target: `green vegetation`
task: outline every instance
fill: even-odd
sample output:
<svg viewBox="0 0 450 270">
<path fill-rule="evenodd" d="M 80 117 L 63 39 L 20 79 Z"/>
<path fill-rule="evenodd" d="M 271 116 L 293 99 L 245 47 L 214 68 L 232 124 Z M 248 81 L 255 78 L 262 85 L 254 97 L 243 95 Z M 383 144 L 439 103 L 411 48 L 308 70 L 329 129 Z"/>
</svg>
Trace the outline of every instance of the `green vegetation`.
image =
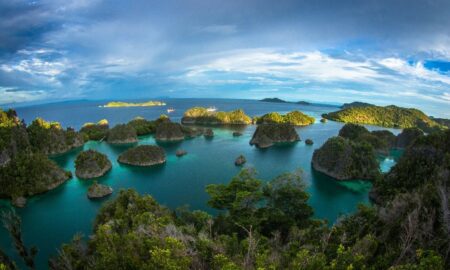
<svg viewBox="0 0 450 270">
<path fill-rule="evenodd" d="M 75 161 L 75 165 L 76 173 L 77 177 L 86 179 L 91 178 L 99 177 L 103 175 L 111 169 L 112 165 L 107 156 L 101 153 L 94 150 L 89 149 L 89 150 L 81 152 L 77 157 Z"/>
<path fill-rule="evenodd" d="M 276 112 L 272 112 L 264 115 L 260 117 L 255 117 L 254 122 L 257 124 L 287 124 L 297 126 L 304 126 L 312 124 L 316 121 L 315 120 L 314 118 L 303 113 L 299 111 L 294 111 L 290 112 L 285 115 L 280 115 L 280 114 Z"/>
<path fill-rule="evenodd" d="M 80 133 L 84 135 L 85 140 L 93 140 L 98 141 L 103 139 L 106 138 L 109 128 L 109 124 L 107 120 L 103 119 L 96 123 L 85 123 L 81 129 L 80 128 Z"/>
<path fill-rule="evenodd" d="M 127 124 L 131 126 L 135 129 L 138 136 L 141 136 L 150 134 L 155 133 L 156 129 L 156 121 L 150 121 L 145 119 L 141 117 L 136 117 L 136 118 L 132 120 Z"/>
<path fill-rule="evenodd" d="M 352 123 L 376 125 L 385 127 L 402 128 L 407 128 L 416 127 L 421 129 L 425 132 L 431 132 L 445 128 L 419 110 L 399 107 L 392 105 L 384 107 L 375 106 L 355 107 L 351 107 L 335 112 L 324 114 L 323 117 L 332 120 L 347 123 Z"/>
<path fill-rule="evenodd" d="M 159 101 L 148 101 L 146 102 L 137 103 L 129 102 L 109 102 L 105 105 L 101 107 L 142 107 L 161 106 L 165 106 L 166 104 L 166 103 Z"/>
<path fill-rule="evenodd" d="M 252 122 L 251 118 L 245 114 L 244 110 L 236 110 L 228 112 L 218 111 L 220 112 L 208 112 L 207 108 L 201 107 L 195 107 L 186 111 L 182 119 L 182 124 L 194 124 L 205 125 L 210 124 L 214 125 L 235 124 L 240 124 L 242 125 L 251 124 Z"/>
<path fill-rule="evenodd" d="M 136 130 L 131 125 L 123 124 L 119 124 L 109 130 L 107 137 L 107 142 L 113 144 L 120 144 L 135 143 L 138 141 L 137 134 Z"/>
<path fill-rule="evenodd" d="M 152 166 L 152 165 L 164 163 L 166 160 L 165 152 L 161 147 L 152 145 L 139 145 L 141 146 L 134 147 L 127 150 L 119 156 L 118 161 L 121 163 L 138 166 Z"/>
<path fill-rule="evenodd" d="M 56 122 L 48 122 L 40 118 L 36 118 L 27 128 L 27 130 L 31 146 L 33 147 L 33 151 L 37 151 L 46 154 L 58 154 L 66 152 L 74 148 L 82 146 L 84 144 L 84 140 L 83 136 L 71 128 L 67 128 L 67 130 L 62 129 L 60 123 Z"/>
<path fill-rule="evenodd" d="M 353 107 L 362 107 L 375 106 L 375 105 L 368 103 L 355 101 L 355 102 L 348 103 L 344 103 L 341 107 L 343 109 L 345 109 Z"/>
<path fill-rule="evenodd" d="M 330 228 L 324 221 L 313 219 L 313 210 L 307 203 L 309 198 L 300 174 L 284 174 L 269 182 L 258 180 L 253 170 L 245 169 L 228 183 L 209 185 L 206 189 L 210 197 L 208 204 L 220 212 L 214 217 L 202 211 L 191 211 L 181 208 L 173 212 L 158 204 L 150 195 L 141 196 L 132 190 L 122 191 L 116 199 L 108 203 L 100 210 L 94 225 L 94 236 L 86 240 L 77 235 L 71 243 L 63 245 L 57 255 L 50 262 L 51 269 L 265 269 L 323 269 L 327 270 L 370 269 L 388 269 L 392 270 L 415 269 L 419 270 L 434 269 L 439 270 L 448 269 L 450 262 L 448 252 L 450 245 L 448 221 L 444 216 L 448 211 L 448 190 L 442 194 L 443 181 L 448 185 L 448 178 L 442 178 L 441 172 L 448 170 L 450 131 L 419 139 L 415 144 L 417 148 L 430 147 L 442 152 L 430 159 L 425 159 L 408 150 L 403 161 L 398 163 L 391 174 L 376 184 L 391 186 L 391 181 L 409 187 L 401 190 L 389 189 L 387 197 L 383 189 L 378 190 L 385 199 L 382 204 L 373 206 L 359 206 L 355 214 L 343 217 Z M 410 163 L 410 158 L 426 160 L 431 169 L 420 173 L 423 169 L 415 163 Z M 401 175 L 416 175 L 418 179 L 425 179 L 410 186 L 409 180 Z"/>
<path fill-rule="evenodd" d="M 390 149 L 395 147 L 396 142 L 397 138 L 392 132 L 384 130 L 378 131 L 374 131 L 370 132 L 363 126 L 357 124 L 353 124 L 349 123 L 344 125 L 339 132 L 339 136 L 343 137 L 358 143 L 362 143 L 364 142 L 369 144 L 379 153 L 384 154 L 388 154 Z"/>
<path fill-rule="evenodd" d="M 446 128 L 450 128 L 450 119 L 438 118 L 431 117 L 431 119 L 432 119 L 436 122 L 442 125 L 448 127 Z"/>
<path fill-rule="evenodd" d="M 339 136 L 328 139 L 322 147 L 314 151 L 312 162 L 314 169 L 339 180 L 364 179 L 374 179 L 380 175 L 378 160 L 377 161 L 374 149 L 370 144 L 363 141 L 357 142 Z"/>
<path fill-rule="evenodd" d="M 23 153 L 25 154 L 20 154 L 9 162 L 6 167 L 0 167 L 0 186 L 2 187 L 0 190 L 0 197 L 7 197 L 13 199 L 19 197 L 27 197 L 50 190 L 69 179 L 70 177 L 70 172 L 66 172 L 57 166 L 54 162 L 50 160 L 44 155 L 40 153 Z"/>
<path fill-rule="evenodd" d="M 284 124 L 263 124 L 258 126 L 254 133 L 250 142 L 250 145 L 255 145 L 260 148 L 265 148 L 270 147 L 278 143 L 290 143 L 295 142 L 300 140 L 300 138 L 294 127 L 295 126 Z"/>
<path fill-rule="evenodd" d="M 265 102 L 280 103 L 288 103 L 287 101 L 277 98 L 265 98 L 261 100 L 259 100 Z"/>
</svg>

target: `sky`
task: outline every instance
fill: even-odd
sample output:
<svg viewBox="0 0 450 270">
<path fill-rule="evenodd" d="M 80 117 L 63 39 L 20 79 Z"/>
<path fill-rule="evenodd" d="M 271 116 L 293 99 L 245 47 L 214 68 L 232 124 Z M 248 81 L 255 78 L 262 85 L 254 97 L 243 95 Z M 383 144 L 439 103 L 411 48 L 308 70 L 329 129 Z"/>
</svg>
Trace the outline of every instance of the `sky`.
<svg viewBox="0 0 450 270">
<path fill-rule="evenodd" d="M 42 1 L 0 0 L 0 104 L 55 101 L 77 99 L 127 99 L 168 97 L 181 98 L 256 98 L 277 97 L 293 101 L 303 100 L 316 102 L 341 103 L 359 100 L 380 105 L 394 104 L 407 107 L 416 107 L 434 116 L 450 117 L 450 0 L 366 0 L 362 1 L 252 0 L 201 0 L 165 1 L 135 0 L 120 1 L 116 0 L 46 0 Z"/>
</svg>

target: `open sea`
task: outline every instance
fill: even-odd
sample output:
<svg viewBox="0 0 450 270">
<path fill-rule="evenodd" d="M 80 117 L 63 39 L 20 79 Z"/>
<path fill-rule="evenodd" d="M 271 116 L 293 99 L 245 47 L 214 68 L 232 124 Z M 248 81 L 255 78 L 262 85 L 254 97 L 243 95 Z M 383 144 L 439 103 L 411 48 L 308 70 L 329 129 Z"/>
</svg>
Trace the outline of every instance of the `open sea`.
<svg viewBox="0 0 450 270">
<path fill-rule="evenodd" d="M 150 194 L 160 203 L 171 208 L 187 205 L 193 210 L 200 209 L 215 214 L 207 205 L 208 196 L 205 190 L 206 185 L 216 183 L 226 183 L 241 170 L 233 164 L 236 157 L 242 154 L 248 159 L 244 167 L 252 167 L 257 170 L 259 178 L 265 181 L 271 180 L 279 174 L 301 170 L 310 195 L 309 203 L 314 209 L 315 217 L 326 219 L 332 224 L 342 215 L 353 213 L 359 203 L 368 204 L 368 192 L 372 186 L 368 181 L 337 181 L 313 170 L 310 163 L 314 149 L 318 148 L 329 138 L 337 135 L 343 124 L 335 122 L 320 123 L 321 114 L 336 110 L 340 108 L 326 105 L 301 105 L 289 103 L 271 103 L 252 100 L 220 99 L 162 99 L 168 105 L 156 107 L 101 108 L 108 101 L 75 101 L 15 108 L 20 116 L 28 123 L 37 117 L 59 122 L 65 127 L 73 127 L 78 130 L 84 123 L 107 119 L 111 126 L 120 123 L 125 123 L 138 116 L 153 120 L 166 112 L 167 108 L 174 108 L 175 112 L 168 114 L 173 121 L 180 121 L 185 110 L 193 106 L 215 107 L 219 110 L 226 111 L 242 108 L 251 117 L 274 111 L 284 113 L 294 110 L 299 110 L 316 118 L 316 123 L 309 126 L 296 128 L 302 140 L 296 144 L 276 146 L 262 150 L 248 145 L 256 126 L 250 125 L 246 127 L 224 128 L 213 127 L 215 136 L 211 141 L 200 137 L 176 143 L 160 144 L 166 150 L 167 160 L 165 164 L 147 168 L 140 168 L 122 165 L 117 162 L 118 155 L 130 146 L 117 146 L 91 141 L 85 144 L 83 148 L 73 150 L 65 154 L 52 157 L 61 167 L 74 173 L 74 160 L 81 150 L 94 149 L 107 155 L 113 164 L 112 170 L 96 181 L 112 187 L 115 191 L 112 196 L 98 201 L 90 201 L 86 196 L 88 188 L 94 180 L 80 180 L 75 177 L 56 189 L 44 194 L 30 198 L 25 208 L 15 210 L 22 218 L 23 237 L 27 245 L 36 245 L 39 250 L 36 261 L 38 269 L 47 269 L 47 259 L 56 253 L 61 244 L 69 242 L 76 233 L 81 233 L 86 236 L 91 235 L 94 218 L 102 204 L 115 197 L 120 189 L 134 188 L 141 194 Z M 19 261 L 6 230 L 0 227 L 0 248 Z M 382 171 L 389 171 L 400 155 L 394 151 L 390 157 L 379 157 Z M 139 144 L 157 144 L 152 136 L 140 137 Z M 189 154 L 180 158 L 175 156 L 176 149 L 185 149 Z M 0 207 L 4 209 L 10 207 L 9 201 L 0 200 Z M 244 133 L 242 137 L 233 137 L 232 134 L 236 129 Z M 314 145 L 308 147 L 303 141 L 308 138 L 314 140 Z M 369 130 L 384 129 L 379 127 L 367 126 Z M 388 129 L 397 134 L 402 130 Z"/>
</svg>

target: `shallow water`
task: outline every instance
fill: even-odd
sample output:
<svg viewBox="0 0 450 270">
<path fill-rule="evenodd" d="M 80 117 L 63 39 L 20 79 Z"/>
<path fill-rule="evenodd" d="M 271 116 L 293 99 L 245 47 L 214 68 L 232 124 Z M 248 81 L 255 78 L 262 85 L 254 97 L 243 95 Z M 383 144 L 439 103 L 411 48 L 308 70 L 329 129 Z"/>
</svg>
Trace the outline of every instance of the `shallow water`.
<svg viewBox="0 0 450 270">
<path fill-rule="evenodd" d="M 265 181 L 269 180 L 284 172 L 301 170 L 311 196 L 309 202 L 314 209 L 315 217 L 327 219 L 332 224 L 340 215 L 354 212 L 358 203 L 368 203 L 368 192 L 372 184 L 366 181 L 345 181 L 339 182 L 311 169 L 310 161 L 314 150 L 322 145 L 329 137 L 337 135 L 343 124 L 329 121 L 325 124 L 318 122 L 322 113 L 337 110 L 337 108 L 321 106 L 304 106 L 293 104 L 278 104 L 244 100 L 223 100 L 179 99 L 167 101 L 166 107 L 136 108 L 98 108 L 103 102 L 78 102 L 36 106 L 17 109 L 19 115 L 29 122 L 37 116 L 50 120 L 61 122 L 63 126 L 72 126 L 78 128 L 85 122 L 94 122 L 106 117 L 112 125 L 126 122 L 137 116 L 155 119 L 169 107 L 173 107 L 177 110 L 170 116 L 174 121 L 179 120 L 185 109 L 194 106 L 215 106 L 220 110 L 243 108 L 251 117 L 272 111 L 285 112 L 296 109 L 316 117 L 316 123 L 310 126 L 296 128 L 303 141 L 293 144 L 283 145 L 263 150 L 248 145 L 256 126 L 248 126 L 243 128 L 214 128 L 215 136 L 211 141 L 200 137 L 177 143 L 159 144 L 166 150 L 167 160 L 165 164 L 147 168 L 134 167 L 118 164 L 117 159 L 118 155 L 130 146 L 113 146 L 103 142 L 88 142 L 81 148 L 52 158 L 65 169 L 74 172 L 74 161 L 80 150 L 93 149 L 106 154 L 113 164 L 113 169 L 106 175 L 96 180 L 103 184 L 110 185 L 115 191 L 113 195 L 103 200 L 91 201 L 86 198 L 86 192 L 93 180 L 80 180 L 75 177 L 55 190 L 29 199 L 27 206 L 16 211 L 22 216 L 24 239 L 27 244 L 38 246 L 40 250 L 37 259 L 39 269 L 46 268 L 48 257 L 64 242 L 68 242 L 76 232 L 80 232 L 88 236 L 91 232 L 92 224 L 99 207 L 106 201 L 116 196 L 119 189 L 134 188 L 140 193 L 153 195 L 160 203 L 173 208 L 187 204 L 193 209 L 200 209 L 213 212 L 207 205 L 208 196 L 205 191 L 206 185 L 214 183 L 226 183 L 241 170 L 234 165 L 234 159 L 242 153 L 247 159 L 246 167 L 252 167 L 256 169 L 260 178 Z M 15 254 L 4 228 L 0 228 L 0 247 L 10 254 Z M 381 170 L 387 171 L 395 162 L 398 156 L 380 159 Z M 139 144 L 156 144 L 152 135 L 139 138 Z M 176 149 L 185 149 L 189 154 L 180 158 L 175 156 Z M 312 138 L 315 144 L 309 147 L 303 143 L 306 138 Z M 233 137 L 232 132 L 238 129 L 244 133 L 242 137 Z M 10 203 L 0 200 L 1 205 L 7 207 Z M 367 127 L 372 130 L 378 127 Z"/>
</svg>

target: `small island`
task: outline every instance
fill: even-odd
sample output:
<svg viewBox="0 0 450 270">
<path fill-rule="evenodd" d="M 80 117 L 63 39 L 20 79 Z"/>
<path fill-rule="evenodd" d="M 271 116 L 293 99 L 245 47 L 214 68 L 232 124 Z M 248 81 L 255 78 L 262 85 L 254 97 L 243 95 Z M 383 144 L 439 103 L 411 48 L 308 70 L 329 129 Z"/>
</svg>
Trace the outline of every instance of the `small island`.
<svg viewBox="0 0 450 270">
<path fill-rule="evenodd" d="M 99 199 L 110 195 L 113 193 L 113 189 L 110 187 L 106 185 L 99 184 L 96 182 L 95 182 L 89 187 L 88 191 L 87 196 L 89 199 Z"/>
<path fill-rule="evenodd" d="M 91 150 L 84 151 L 79 154 L 78 155 L 75 161 L 75 173 L 78 178 L 83 179 L 87 179 L 96 178 L 102 176 L 112 169 L 112 165 L 107 156 L 99 152 L 89 149 Z"/>
<path fill-rule="evenodd" d="M 181 121 L 184 124 L 210 125 L 247 125 L 252 123 L 252 119 L 247 115 L 246 115 L 244 111 L 240 109 L 228 112 L 218 111 L 212 111 L 207 108 L 201 107 L 196 107 L 189 109 L 185 112 L 183 117 Z"/>
<path fill-rule="evenodd" d="M 109 102 L 105 105 L 99 107 L 109 108 L 126 107 L 147 107 L 160 106 L 164 106 L 167 104 L 165 103 L 160 101 L 156 101 L 138 102 L 128 102 L 112 101 L 114 102 Z"/>
<path fill-rule="evenodd" d="M 425 132 L 431 132 L 444 129 L 446 128 L 426 115 L 421 111 L 417 109 L 397 107 L 399 106 L 390 105 L 385 107 L 375 106 L 351 107 L 334 112 L 322 115 L 324 118 L 335 121 L 347 123 L 365 124 L 396 128 L 408 128 L 415 127 L 419 128 Z"/>
<path fill-rule="evenodd" d="M 106 119 L 102 119 L 96 123 L 85 123 L 80 130 L 80 133 L 84 136 L 85 140 L 90 140 L 99 141 L 104 139 L 107 135 L 109 128 L 109 124 L 107 120 Z"/>
<path fill-rule="evenodd" d="M 136 166 L 151 166 L 159 164 L 165 163 L 166 159 L 166 156 L 164 151 L 161 147 L 153 145 L 141 145 L 129 149 L 119 155 L 118 162 L 125 164 Z"/>
<path fill-rule="evenodd" d="M 274 112 L 268 113 L 260 117 L 255 117 L 253 120 L 254 123 L 259 124 L 285 124 L 297 126 L 304 126 L 312 124 L 315 122 L 315 118 L 314 118 L 303 113 L 299 111 L 293 111 L 286 114 L 287 115 L 282 115 L 276 112 Z"/>
<path fill-rule="evenodd" d="M 294 126 L 286 124 L 263 124 L 258 126 L 250 142 L 250 145 L 254 145 L 260 148 L 267 148 L 272 146 L 278 143 L 290 143 L 295 142 L 300 140 L 300 138 L 294 127 Z"/>
<path fill-rule="evenodd" d="M 376 106 L 373 104 L 362 102 L 356 101 L 354 102 L 349 103 L 345 103 L 340 107 L 343 109 L 345 109 L 353 107 L 361 107 Z"/>
<path fill-rule="evenodd" d="M 180 141 L 185 139 L 185 133 L 182 125 L 178 124 L 180 123 L 166 122 L 168 123 L 162 123 L 156 127 L 155 139 L 158 141 Z"/>
<path fill-rule="evenodd" d="M 109 130 L 107 137 L 107 142 L 111 144 L 127 144 L 134 143 L 138 142 L 137 132 L 136 131 L 133 127 L 133 126 L 125 124 L 120 124 L 118 125 L 117 125 L 113 128 Z"/>
<path fill-rule="evenodd" d="M 339 136 L 328 139 L 322 147 L 314 151 L 312 161 L 312 165 L 315 170 L 325 174 L 338 180 L 347 180 L 358 179 L 371 180 L 376 178 L 380 173 L 379 166 L 375 152 L 371 146 L 367 144 L 354 142 L 348 139 Z"/>
<path fill-rule="evenodd" d="M 260 100 L 260 101 L 265 102 L 280 103 L 289 103 L 286 101 L 275 97 L 273 98 L 265 98 Z"/>
</svg>

